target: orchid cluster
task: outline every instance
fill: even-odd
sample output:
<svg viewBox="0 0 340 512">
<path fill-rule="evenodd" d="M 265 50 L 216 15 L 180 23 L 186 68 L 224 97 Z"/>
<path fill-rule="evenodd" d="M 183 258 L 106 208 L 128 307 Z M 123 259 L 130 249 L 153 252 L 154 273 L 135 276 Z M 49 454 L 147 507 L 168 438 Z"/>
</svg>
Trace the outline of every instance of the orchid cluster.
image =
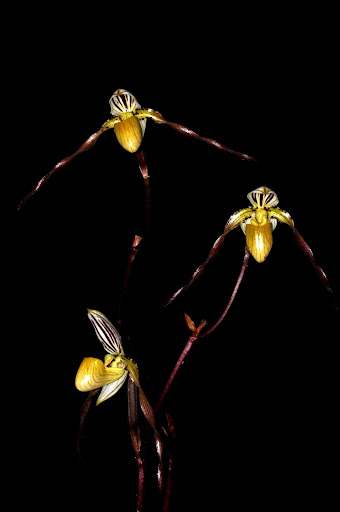
<svg viewBox="0 0 340 512">
<path fill-rule="evenodd" d="M 321 281 L 333 299 L 336 309 L 338 305 L 325 273 L 315 260 L 312 250 L 297 229 L 290 214 L 277 206 L 279 202 L 277 194 L 266 186 L 260 186 L 246 195 L 250 204 L 230 215 L 223 232 L 213 245 L 206 260 L 196 269 L 189 280 L 164 303 L 163 307 L 170 305 L 178 296 L 186 291 L 202 274 L 210 261 L 222 248 L 225 236 L 239 226 L 245 236 L 245 255 L 237 281 L 228 303 L 224 311 L 211 327 L 203 319 L 197 327 L 192 319 L 185 313 L 185 320 L 190 332 L 187 342 L 174 367 L 155 406 L 151 405 L 142 388 L 139 369 L 136 363 L 124 353 L 121 335 L 118 330 L 104 314 L 94 309 L 88 309 L 88 317 L 105 352 L 103 360 L 92 357 L 85 357 L 79 367 L 75 380 L 76 388 L 82 392 L 87 392 L 90 399 L 98 392 L 97 405 L 111 398 L 127 383 L 129 429 L 138 469 L 137 511 L 142 510 L 143 502 L 145 464 L 142 456 L 141 447 L 144 439 L 139 425 L 138 408 L 139 406 L 153 435 L 158 462 L 157 474 L 158 486 L 163 505 L 164 512 L 168 509 L 170 503 L 172 455 L 167 446 L 167 440 L 174 430 L 174 426 L 171 417 L 167 414 L 167 427 L 160 428 L 158 415 L 171 385 L 188 353 L 197 340 L 204 338 L 214 331 L 226 316 L 237 293 L 251 256 L 259 263 L 263 263 L 270 252 L 273 242 L 273 232 L 279 223 L 286 224 L 291 228 L 298 246 L 312 263 Z M 186 136 L 203 141 L 216 148 L 251 162 L 256 159 L 241 152 L 235 151 L 215 140 L 201 136 L 192 130 L 182 125 L 167 121 L 159 112 L 150 108 L 144 109 L 132 94 L 123 89 L 117 89 L 110 99 L 111 118 L 105 122 L 99 130 L 94 133 L 71 155 L 58 162 L 35 186 L 19 205 L 19 211 L 35 193 L 36 194 L 50 177 L 66 166 L 78 155 L 90 149 L 104 132 L 113 129 L 118 142 L 127 152 L 136 153 L 137 162 L 145 184 L 145 225 L 148 230 L 150 219 L 150 199 L 149 176 L 145 155 L 141 147 L 148 119 L 158 124 L 163 124 Z M 126 292 L 132 265 L 142 238 L 135 236 L 122 289 Z M 88 409 L 89 399 L 81 414 L 81 425 L 83 425 Z"/>
</svg>

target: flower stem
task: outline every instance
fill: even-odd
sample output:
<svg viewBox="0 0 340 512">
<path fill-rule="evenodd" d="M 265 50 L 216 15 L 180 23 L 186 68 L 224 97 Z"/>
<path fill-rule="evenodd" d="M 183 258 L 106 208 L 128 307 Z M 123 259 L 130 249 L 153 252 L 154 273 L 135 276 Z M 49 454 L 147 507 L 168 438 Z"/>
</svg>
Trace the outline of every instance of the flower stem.
<svg viewBox="0 0 340 512">
<path fill-rule="evenodd" d="M 128 387 L 128 417 L 131 440 L 135 455 L 138 473 L 137 507 L 137 512 L 140 512 L 142 509 L 144 485 L 144 462 L 140 454 L 140 449 L 141 443 L 140 434 L 138 426 L 138 389 L 133 380 L 129 376 Z"/>
<path fill-rule="evenodd" d="M 202 339 L 214 331 L 220 324 L 223 320 L 227 314 L 235 298 L 242 280 L 249 261 L 250 253 L 248 248 L 246 245 L 244 258 L 240 273 L 237 281 L 229 301 L 225 309 L 222 314 L 214 325 L 209 329 L 201 334 L 197 339 Z"/>
<path fill-rule="evenodd" d="M 174 368 L 167 382 L 157 403 L 155 409 L 156 413 L 159 410 L 170 387 L 180 367 L 184 361 L 184 360 L 191 348 L 193 344 L 197 338 L 197 336 L 190 336 L 179 358 L 176 363 Z"/>
</svg>

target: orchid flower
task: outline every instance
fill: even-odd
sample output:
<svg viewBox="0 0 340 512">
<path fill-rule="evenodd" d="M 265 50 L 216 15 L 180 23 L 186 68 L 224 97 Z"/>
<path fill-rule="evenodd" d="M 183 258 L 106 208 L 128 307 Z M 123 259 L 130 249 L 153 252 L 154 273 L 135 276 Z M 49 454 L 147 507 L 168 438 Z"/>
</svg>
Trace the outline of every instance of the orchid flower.
<svg viewBox="0 0 340 512">
<path fill-rule="evenodd" d="M 235 155 L 245 160 L 255 161 L 255 158 L 233 150 L 213 139 L 201 136 L 192 130 L 180 124 L 167 121 L 159 112 L 150 108 L 143 109 L 135 97 L 129 92 L 123 89 L 117 89 L 110 98 L 109 103 L 112 117 L 105 122 L 99 130 L 86 139 L 76 152 L 71 155 L 66 157 L 56 164 L 46 175 L 41 178 L 31 191 L 21 202 L 18 207 L 19 211 L 33 194 L 35 194 L 54 173 L 60 170 L 70 163 L 76 156 L 90 149 L 97 141 L 100 135 L 110 129 L 114 129 L 117 140 L 122 147 L 127 151 L 131 153 L 136 153 L 138 164 L 144 180 L 146 189 L 146 199 L 149 200 L 149 176 L 144 153 L 140 148 L 145 132 L 147 119 L 151 119 L 158 124 L 166 124 L 176 131 L 184 135 L 201 140 L 212 146 Z"/>
<path fill-rule="evenodd" d="M 296 228 L 293 220 L 290 214 L 277 206 L 279 202 L 277 194 L 266 186 L 261 186 L 249 193 L 247 197 L 251 205 L 238 211 L 231 215 L 225 226 L 224 231 L 217 239 L 210 250 L 207 259 L 196 269 L 188 283 L 183 286 L 178 290 L 165 302 L 164 306 L 168 305 L 172 302 L 183 292 L 189 288 L 192 284 L 205 270 L 209 262 L 221 249 L 226 235 L 237 227 L 241 227 L 246 239 L 246 245 L 244 261 L 241 269 L 240 276 L 242 280 L 250 255 L 259 263 L 263 263 L 266 259 L 271 250 L 273 242 L 273 233 L 278 223 L 283 223 L 288 225 L 293 231 L 297 245 L 305 253 L 317 272 L 319 278 L 333 299 L 334 306 L 338 309 L 339 305 L 325 273 L 315 260 L 312 250 Z M 241 281 L 238 280 L 236 292 Z M 205 332 L 205 336 L 212 331 L 211 330 Z"/>
<path fill-rule="evenodd" d="M 76 375 L 75 382 L 76 388 L 80 391 L 87 391 L 92 393 L 96 390 L 102 388 L 96 403 L 98 405 L 116 394 L 123 385 L 129 374 L 128 391 L 128 414 L 130 434 L 138 468 L 138 477 L 137 510 L 141 509 L 143 493 L 144 473 L 144 463 L 140 455 L 141 441 L 137 416 L 138 400 L 143 413 L 154 433 L 155 445 L 159 460 L 157 474 L 159 488 L 161 493 L 163 482 L 163 441 L 156 427 L 155 414 L 140 385 L 137 365 L 130 359 L 125 356 L 120 334 L 107 317 L 97 310 L 88 309 L 88 316 L 95 330 L 97 336 L 107 353 L 103 361 L 93 357 L 84 357 Z M 89 407 L 85 407 L 86 414 Z"/>
<path fill-rule="evenodd" d="M 102 360 L 92 357 L 85 357 L 82 362 L 78 370 L 75 381 L 76 388 L 80 391 L 90 391 L 101 388 L 100 394 L 97 400 L 97 405 L 101 403 L 116 394 L 123 385 L 129 373 L 134 382 L 139 388 L 138 371 L 136 364 L 125 356 L 121 341 L 121 337 L 117 330 L 109 320 L 100 311 L 88 309 L 88 316 L 94 328 L 98 338 L 102 344 L 107 353 L 104 358 L 104 363 Z"/>
</svg>

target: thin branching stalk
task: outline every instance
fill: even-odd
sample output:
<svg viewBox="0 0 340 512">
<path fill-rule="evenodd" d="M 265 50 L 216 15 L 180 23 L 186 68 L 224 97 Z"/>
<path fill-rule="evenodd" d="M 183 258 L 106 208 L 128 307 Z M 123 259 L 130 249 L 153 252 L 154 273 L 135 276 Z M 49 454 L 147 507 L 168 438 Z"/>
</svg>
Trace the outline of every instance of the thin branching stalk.
<svg viewBox="0 0 340 512">
<path fill-rule="evenodd" d="M 246 245 L 244 258 L 240 273 L 230 299 L 224 311 L 215 324 L 209 329 L 200 334 L 201 331 L 207 322 L 203 320 L 197 329 L 196 329 L 194 324 L 190 318 L 186 316 L 188 327 L 193 331 L 187 342 L 181 354 L 176 363 L 156 405 L 155 410 L 159 410 L 170 387 L 178 371 L 196 340 L 201 339 L 213 332 L 223 320 L 227 314 L 235 298 L 242 280 L 249 261 L 250 253 Z"/>
<path fill-rule="evenodd" d="M 294 234 L 296 242 L 298 246 L 306 255 L 311 262 L 315 269 L 321 282 L 325 287 L 331 298 L 334 309 L 340 310 L 339 300 L 330 286 L 327 276 L 323 270 L 320 266 L 316 261 L 312 250 L 305 240 L 299 232 L 294 225 L 293 231 L 294 229 Z"/>
<path fill-rule="evenodd" d="M 244 258 L 240 273 L 237 281 L 229 301 L 225 309 L 219 318 L 213 326 L 199 336 L 198 335 L 198 339 L 201 339 L 212 333 L 220 324 L 223 320 L 227 314 L 235 298 L 247 267 L 250 255 L 249 250 L 246 245 Z"/>
<path fill-rule="evenodd" d="M 155 409 L 156 413 L 162 405 L 165 397 L 168 392 L 171 385 L 179 369 L 191 348 L 196 340 L 201 329 L 206 325 L 206 321 L 204 319 L 196 330 L 195 328 L 189 338 L 181 354 L 176 363 L 166 384 L 156 405 Z"/>
</svg>

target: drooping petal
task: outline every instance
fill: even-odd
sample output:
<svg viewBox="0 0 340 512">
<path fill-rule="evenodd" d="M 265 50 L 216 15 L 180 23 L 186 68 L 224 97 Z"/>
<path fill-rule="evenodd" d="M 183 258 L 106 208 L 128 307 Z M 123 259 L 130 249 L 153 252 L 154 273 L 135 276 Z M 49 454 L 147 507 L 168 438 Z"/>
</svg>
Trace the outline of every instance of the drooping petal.
<svg viewBox="0 0 340 512">
<path fill-rule="evenodd" d="M 191 278 L 189 282 L 176 291 L 163 305 L 163 308 L 167 306 L 172 302 L 182 293 L 190 287 L 198 278 L 204 271 L 210 261 L 219 251 L 222 248 L 223 242 L 227 234 L 241 224 L 242 227 L 242 222 L 249 218 L 253 213 L 252 208 L 244 208 L 232 214 L 229 219 L 225 226 L 223 234 L 219 236 L 216 240 L 213 245 L 206 260 L 196 269 Z"/>
<path fill-rule="evenodd" d="M 121 342 L 121 337 L 117 330 L 113 325 L 107 318 L 107 317 L 100 312 L 96 310 L 88 309 L 88 316 L 96 332 L 97 336 L 99 340 L 102 344 L 106 352 L 113 354 L 119 354 L 124 355 L 123 348 Z"/>
<path fill-rule="evenodd" d="M 166 124 L 176 131 L 187 136 L 204 141 L 205 142 L 212 146 L 235 155 L 243 159 L 251 161 L 256 161 L 255 158 L 240 152 L 233 150 L 230 148 L 213 139 L 201 136 L 189 128 L 180 124 L 167 121 L 160 113 L 151 109 L 141 109 L 137 111 L 136 115 L 140 118 L 148 117 L 152 119 L 157 123 L 162 124 Z"/>
<path fill-rule="evenodd" d="M 111 119 L 106 121 L 99 130 L 86 139 L 84 143 L 80 146 L 76 152 L 71 155 L 66 157 L 60 161 L 44 176 L 39 180 L 31 191 L 20 203 L 18 207 L 18 211 L 22 209 L 22 208 L 30 198 L 33 195 L 38 192 L 47 180 L 58 171 L 62 169 L 67 165 L 78 155 L 92 148 L 98 139 L 100 135 L 110 128 L 111 130 L 119 119 Z"/>
<path fill-rule="evenodd" d="M 330 286 L 327 275 L 324 271 L 316 261 L 312 250 L 306 241 L 295 227 L 293 229 L 295 237 L 298 247 L 304 252 L 314 267 L 317 272 L 318 276 L 320 280 L 326 288 L 332 299 L 333 306 L 339 311 L 340 309 L 340 303 L 338 298 Z"/>
</svg>

